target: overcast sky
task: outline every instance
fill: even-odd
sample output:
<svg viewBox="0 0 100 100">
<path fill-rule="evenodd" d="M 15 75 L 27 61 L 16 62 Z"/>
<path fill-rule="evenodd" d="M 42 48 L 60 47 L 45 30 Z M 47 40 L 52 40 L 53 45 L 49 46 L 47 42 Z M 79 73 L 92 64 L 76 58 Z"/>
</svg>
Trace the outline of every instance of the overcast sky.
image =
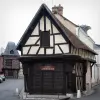
<svg viewBox="0 0 100 100">
<path fill-rule="evenodd" d="M 61 4 L 64 8 L 64 16 L 75 23 L 76 24 L 80 25 L 85 24 L 91 26 L 92 28 L 88 33 L 94 40 L 96 43 L 100 44 L 100 10 L 100 0 L 0 0 L 0 47 L 5 47 L 8 41 L 12 41 L 16 43 L 17 45 L 17 43 L 21 37 L 27 27 L 32 19 L 39 8 L 40 6 L 43 2 L 47 4 L 47 5 L 51 10 L 52 6 Z"/>
</svg>

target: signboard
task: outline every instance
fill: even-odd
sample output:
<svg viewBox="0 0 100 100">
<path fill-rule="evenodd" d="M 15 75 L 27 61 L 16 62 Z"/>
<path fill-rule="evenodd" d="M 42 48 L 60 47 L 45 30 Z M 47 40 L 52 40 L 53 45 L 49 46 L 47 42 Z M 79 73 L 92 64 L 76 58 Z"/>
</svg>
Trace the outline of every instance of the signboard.
<svg viewBox="0 0 100 100">
<path fill-rule="evenodd" d="M 55 67 L 54 66 L 50 66 L 46 65 L 48 66 L 41 66 L 40 69 L 43 70 L 55 70 Z"/>
</svg>

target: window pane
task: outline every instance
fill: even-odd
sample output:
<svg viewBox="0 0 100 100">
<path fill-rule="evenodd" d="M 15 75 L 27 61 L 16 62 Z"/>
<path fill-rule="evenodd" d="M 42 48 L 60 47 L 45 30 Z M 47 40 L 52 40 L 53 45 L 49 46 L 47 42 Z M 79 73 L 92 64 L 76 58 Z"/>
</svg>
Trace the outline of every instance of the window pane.
<svg viewBox="0 0 100 100">
<path fill-rule="evenodd" d="M 50 31 L 41 31 L 40 34 L 40 46 L 43 47 L 50 47 Z"/>
<path fill-rule="evenodd" d="M 6 62 L 6 66 L 12 66 L 12 60 L 11 59 L 7 59 Z"/>
<path fill-rule="evenodd" d="M 11 49 L 10 54 L 14 54 L 14 51 L 12 50 Z"/>
</svg>

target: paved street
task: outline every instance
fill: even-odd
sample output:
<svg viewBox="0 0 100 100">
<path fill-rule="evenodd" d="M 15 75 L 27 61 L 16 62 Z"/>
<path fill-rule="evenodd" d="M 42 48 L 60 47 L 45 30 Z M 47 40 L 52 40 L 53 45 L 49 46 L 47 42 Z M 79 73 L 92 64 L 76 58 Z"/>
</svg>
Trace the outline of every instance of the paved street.
<svg viewBox="0 0 100 100">
<path fill-rule="evenodd" d="M 20 99 L 15 93 L 15 89 L 18 88 L 19 88 L 19 90 L 20 92 L 23 87 L 23 79 L 6 79 L 6 81 L 0 84 L 0 100 L 20 100 Z M 83 98 L 77 100 L 100 100 L 100 86 L 98 86 L 95 90 L 95 91 L 92 95 L 85 97 L 81 97 Z"/>
<path fill-rule="evenodd" d="M 100 85 L 96 87 L 95 92 L 91 95 L 84 97 L 83 97 L 80 99 L 78 100 L 100 100 Z"/>
<path fill-rule="evenodd" d="M 0 100 L 21 100 L 19 98 L 15 93 L 15 89 L 18 88 L 19 88 L 19 92 L 22 88 L 23 86 L 23 79 L 6 79 L 6 81 L 4 81 L 4 82 L 0 84 Z"/>
</svg>

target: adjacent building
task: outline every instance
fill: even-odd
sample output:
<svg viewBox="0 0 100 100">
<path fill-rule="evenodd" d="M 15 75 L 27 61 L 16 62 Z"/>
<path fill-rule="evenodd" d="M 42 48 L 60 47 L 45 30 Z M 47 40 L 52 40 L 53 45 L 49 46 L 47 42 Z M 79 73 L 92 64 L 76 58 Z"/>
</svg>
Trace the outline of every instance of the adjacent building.
<svg viewBox="0 0 100 100">
<path fill-rule="evenodd" d="M 3 69 L 2 71 L 3 67 L 3 58 L 2 54 L 4 53 L 4 48 L 0 48 L 0 74 L 3 73 Z"/>
<path fill-rule="evenodd" d="M 92 79 L 93 85 L 96 85 L 100 83 L 100 45 L 98 44 L 94 44 L 94 49 L 98 54 L 96 57 L 96 64 L 93 66 L 92 71 Z"/>
<path fill-rule="evenodd" d="M 91 81 L 92 67 L 96 62 L 95 55 L 97 55 L 97 53 L 92 49 L 80 40 L 78 36 L 76 34 L 76 27 L 79 27 L 64 17 L 63 16 L 63 8 L 60 4 L 57 8 L 55 5 L 52 9 L 52 13 L 50 10 L 45 4 L 42 4 L 23 35 L 20 40 L 17 46 L 17 50 L 21 50 L 21 57 L 18 59 L 21 61 L 23 69 L 24 77 L 24 84 L 25 92 L 29 93 L 30 94 L 58 94 L 58 93 L 62 94 L 71 93 L 76 93 L 78 89 L 79 90 L 83 91 L 91 89 Z"/>
<path fill-rule="evenodd" d="M 1 54 L 0 56 L 0 73 L 2 73 L 3 65 L 3 58 Z"/>
<path fill-rule="evenodd" d="M 18 78 L 18 74 L 20 67 L 20 63 L 18 59 L 19 55 L 18 51 L 16 50 L 16 46 L 14 42 L 8 42 L 8 43 L 4 52 L 2 55 L 3 55 L 3 70 L 6 77 L 7 78 L 11 77 L 12 78 Z"/>
</svg>

